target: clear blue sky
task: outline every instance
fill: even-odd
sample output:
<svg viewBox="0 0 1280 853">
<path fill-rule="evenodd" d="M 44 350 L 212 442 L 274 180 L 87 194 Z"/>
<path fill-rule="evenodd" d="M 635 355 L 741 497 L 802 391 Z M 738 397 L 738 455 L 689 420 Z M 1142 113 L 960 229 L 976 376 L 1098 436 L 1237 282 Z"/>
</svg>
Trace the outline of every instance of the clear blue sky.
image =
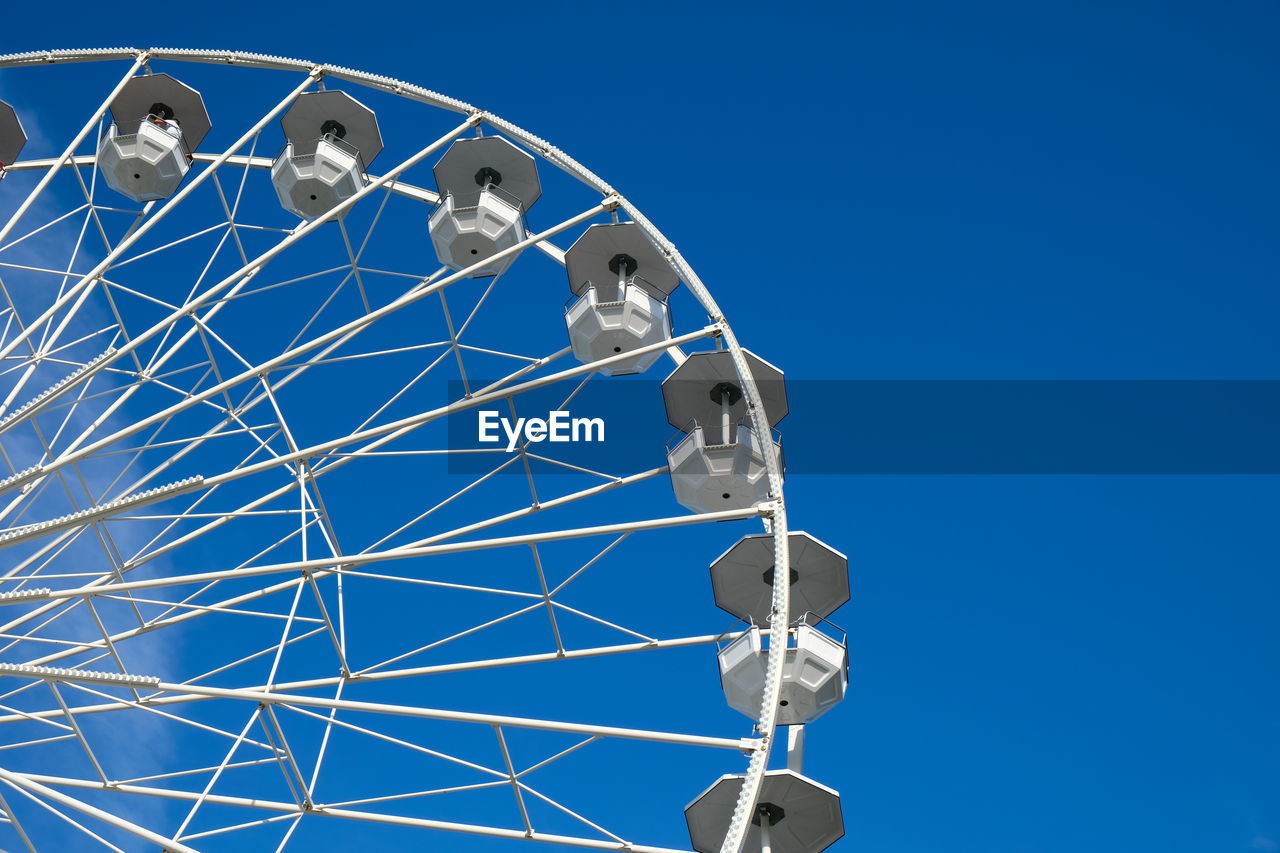
<svg viewBox="0 0 1280 853">
<path fill-rule="evenodd" d="M 488 4 L 333 5 L 320 14 L 301 4 L 234 7 L 153 4 L 146 13 L 87 3 L 55 24 L 43 8 L 10 8 L 0 41 L 5 52 L 61 46 L 156 45 L 239 49 L 315 59 L 410 80 L 485 107 L 553 141 L 628 195 L 677 245 L 710 286 L 743 342 L 798 378 L 923 379 L 1280 379 L 1280 229 L 1279 8 L 1274 3 L 870 4 Z M 834 851 L 1072 853 L 1079 850 L 1242 853 L 1280 850 L 1280 579 L 1276 530 L 1280 484 L 1275 476 L 803 476 L 787 481 L 791 521 L 850 555 L 854 600 L 834 617 L 848 629 L 854 679 L 849 699 L 811 727 L 806 773 L 841 790 L 848 835 Z M 790 417 L 831 424 L 830 453 L 840 454 L 841 399 Z M 699 568 L 691 595 L 710 595 Z"/>
</svg>

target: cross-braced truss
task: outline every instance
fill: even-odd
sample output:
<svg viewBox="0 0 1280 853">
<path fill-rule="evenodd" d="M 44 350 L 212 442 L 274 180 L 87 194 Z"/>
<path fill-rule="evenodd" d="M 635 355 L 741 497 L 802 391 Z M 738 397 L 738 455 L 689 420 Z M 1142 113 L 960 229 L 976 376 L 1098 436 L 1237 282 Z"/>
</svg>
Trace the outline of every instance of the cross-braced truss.
<svg viewBox="0 0 1280 853">
<path fill-rule="evenodd" d="M 774 725 L 765 718 L 752 730 L 725 711 L 713 670 L 717 625 L 704 568 L 735 528 L 760 517 L 786 547 L 782 506 L 688 516 L 670 498 L 660 435 L 595 467 L 523 441 L 513 453 L 460 448 L 452 427 L 482 407 L 517 416 L 534 398 L 568 404 L 590 383 L 610 381 L 569 355 L 560 314 L 564 241 L 619 212 L 653 230 L 626 201 L 555 149 L 494 117 L 420 89 L 387 100 L 450 118 L 404 125 L 368 184 L 331 219 L 302 223 L 276 206 L 265 169 L 278 116 L 328 75 L 391 92 L 395 80 L 260 57 L 252 86 L 276 89 L 262 111 L 235 111 L 236 87 L 205 93 L 224 148 L 199 154 L 181 189 L 168 200 L 137 205 L 105 187 L 93 154 L 110 97 L 78 119 L 63 155 L 15 163 L 1 189 L 5 223 L 0 235 L 0 571 L 0 837 L 31 850 L 59 848 L 62 837 L 115 849 L 226 849 L 251 837 L 253 849 L 315 848 L 315 839 L 357 839 L 347 827 L 403 827 L 636 852 L 683 847 L 680 807 L 718 773 L 740 770 L 742 752 L 762 771 Z M 578 179 L 557 220 L 531 222 L 511 270 L 487 279 L 439 266 L 426 235 L 431 165 L 451 140 L 489 128 L 508 135 Z M 709 317 L 661 345 L 678 361 L 686 345 L 738 346 L 705 290 L 672 249 L 669 255 Z M 151 61 L 226 61 L 223 54 L 117 51 L 110 73 L 82 75 L 95 103 Z M 644 406 L 662 409 L 655 383 L 632 383 Z M 8 67 L 54 57 L 42 54 L 0 59 Z M 690 547 L 695 526 L 706 526 L 702 551 Z"/>
</svg>

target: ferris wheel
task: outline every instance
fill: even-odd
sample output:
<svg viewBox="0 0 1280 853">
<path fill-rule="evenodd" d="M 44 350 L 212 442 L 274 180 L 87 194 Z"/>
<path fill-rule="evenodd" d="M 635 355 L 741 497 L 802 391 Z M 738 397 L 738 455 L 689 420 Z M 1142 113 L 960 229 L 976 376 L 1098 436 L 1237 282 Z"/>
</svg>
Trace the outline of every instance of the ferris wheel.
<svg viewBox="0 0 1280 853">
<path fill-rule="evenodd" d="M 785 376 L 763 353 L 742 348 L 708 289 L 672 245 L 625 197 L 556 147 L 493 114 L 409 83 L 349 69 L 266 55 L 174 49 L 108 49 L 7 55 L 0 67 L 0 671 L 0 848 L 37 850 L 503 849 L 521 840 L 601 851 L 821 851 L 845 833 L 838 793 L 802 773 L 805 727 L 844 698 L 848 667 L 844 634 L 827 619 L 850 597 L 845 556 L 788 523 L 778 422 L 788 415 Z"/>
</svg>

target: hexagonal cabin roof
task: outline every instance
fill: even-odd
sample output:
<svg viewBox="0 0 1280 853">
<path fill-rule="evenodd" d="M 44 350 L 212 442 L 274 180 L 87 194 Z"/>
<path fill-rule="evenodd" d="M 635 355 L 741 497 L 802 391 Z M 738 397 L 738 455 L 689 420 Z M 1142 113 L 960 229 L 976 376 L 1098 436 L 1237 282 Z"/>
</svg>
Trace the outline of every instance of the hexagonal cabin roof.
<svg viewBox="0 0 1280 853">
<path fill-rule="evenodd" d="M 188 149 L 194 152 L 211 128 L 211 122 L 201 95 L 198 91 L 167 74 L 162 73 L 135 77 L 129 80 L 110 105 L 111 114 L 122 133 L 133 133 L 135 128 L 129 128 L 130 123 L 139 122 L 149 114 L 153 105 L 163 104 L 170 108 L 179 124 Z"/>
<path fill-rule="evenodd" d="M 467 204 L 468 197 L 478 194 L 482 185 L 476 178 L 483 168 L 491 170 L 501 178 L 494 183 L 505 193 L 514 196 L 522 201 L 522 210 L 526 211 L 540 198 L 541 190 L 534 157 L 501 137 L 480 137 L 455 140 L 433 170 L 439 192 L 453 194 L 460 204 Z"/>
<path fill-rule="evenodd" d="M 16 161 L 27 140 L 27 136 L 13 107 L 6 102 L 0 100 L 0 163 L 8 165 Z"/>
<path fill-rule="evenodd" d="M 565 266 L 572 292 L 576 295 L 582 295 L 591 283 L 595 285 L 601 301 L 616 300 L 619 262 L 614 262 L 621 254 L 631 261 L 627 263 L 628 275 L 636 275 L 638 284 L 655 298 L 664 299 L 680 285 L 678 276 L 667 260 L 653 245 L 634 222 L 591 225 L 565 253 Z"/>
<path fill-rule="evenodd" d="M 731 421 L 736 424 L 747 412 L 746 399 L 741 394 L 740 382 L 729 351 L 693 353 L 662 382 L 662 390 L 669 423 L 680 430 L 686 428 L 692 419 L 702 426 L 721 424 L 722 404 L 713 398 L 713 391 L 722 383 L 728 383 L 740 395 L 729 405 Z M 788 407 L 783 372 L 744 348 L 743 353 L 761 395 L 770 426 L 776 425 L 787 415 Z"/>
<path fill-rule="evenodd" d="M 845 835 L 839 793 L 790 770 L 773 770 L 765 774 L 759 802 L 781 808 L 782 815 L 770 824 L 770 839 L 773 853 L 819 853 Z M 743 781 L 743 775 L 725 775 L 686 808 L 685 813 L 693 848 L 701 853 L 718 853 L 725 837 Z M 761 850 L 760 825 L 754 823 L 749 826 L 743 850 Z"/>
<path fill-rule="evenodd" d="M 775 554 L 772 534 L 756 534 L 743 537 L 712 563 L 710 571 L 716 605 L 739 618 L 750 618 L 758 625 L 766 625 L 772 608 L 772 576 Z M 847 557 L 804 531 L 792 531 L 788 538 L 790 565 L 794 573 L 790 591 L 791 615 L 793 619 L 809 611 L 825 618 L 849 600 L 850 592 Z"/>
<path fill-rule="evenodd" d="M 375 113 L 359 101 L 342 91 L 328 90 L 303 94 L 295 100 L 281 120 L 281 126 L 286 138 L 293 144 L 295 156 L 314 153 L 317 141 L 324 133 L 323 126 L 330 121 L 336 122 L 344 129 L 341 139 L 358 150 L 365 165 L 371 164 L 384 147 Z"/>
</svg>

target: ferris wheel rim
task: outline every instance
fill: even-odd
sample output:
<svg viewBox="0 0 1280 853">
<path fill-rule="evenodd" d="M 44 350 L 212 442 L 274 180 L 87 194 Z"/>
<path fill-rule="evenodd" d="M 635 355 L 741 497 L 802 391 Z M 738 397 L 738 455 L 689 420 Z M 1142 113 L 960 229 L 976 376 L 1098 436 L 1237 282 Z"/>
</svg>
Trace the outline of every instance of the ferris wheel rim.
<svg viewBox="0 0 1280 853">
<path fill-rule="evenodd" d="M 93 49 L 25 52 L 0 56 L 0 69 L 67 63 L 133 59 L 136 67 L 154 60 L 219 64 L 258 69 L 302 71 L 317 79 L 330 77 L 468 116 L 470 125 L 487 124 L 533 150 L 540 157 L 603 195 L 608 202 L 627 213 L 658 251 L 665 256 L 709 316 L 718 341 L 723 341 L 742 382 L 747 409 L 755 423 L 768 423 L 760 393 L 735 334 L 711 293 L 678 250 L 635 205 L 596 174 L 547 141 L 498 116 L 467 103 L 404 81 L 334 65 L 326 65 L 266 54 L 174 48 L 103 48 Z M 757 802 L 776 729 L 776 715 L 786 643 L 770 645 L 762 709 L 756 725 L 762 746 L 753 751 L 723 849 L 724 853 L 740 851 Z M 788 565 L 788 528 L 780 460 L 773 442 L 761 442 L 771 500 L 756 507 L 773 537 L 776 565 Z M 787 625 L 790 617 L 789 588 L 783 572 L 776 573 L 773 586 L 774 624 Z M 48 168 L 54 171 L 66 162 L 66 157 L 38 163 L 20 161 L 12 166 L 15 170 Z M 97 152 L 87 159 L 96 164 Z"/>
</svg>

